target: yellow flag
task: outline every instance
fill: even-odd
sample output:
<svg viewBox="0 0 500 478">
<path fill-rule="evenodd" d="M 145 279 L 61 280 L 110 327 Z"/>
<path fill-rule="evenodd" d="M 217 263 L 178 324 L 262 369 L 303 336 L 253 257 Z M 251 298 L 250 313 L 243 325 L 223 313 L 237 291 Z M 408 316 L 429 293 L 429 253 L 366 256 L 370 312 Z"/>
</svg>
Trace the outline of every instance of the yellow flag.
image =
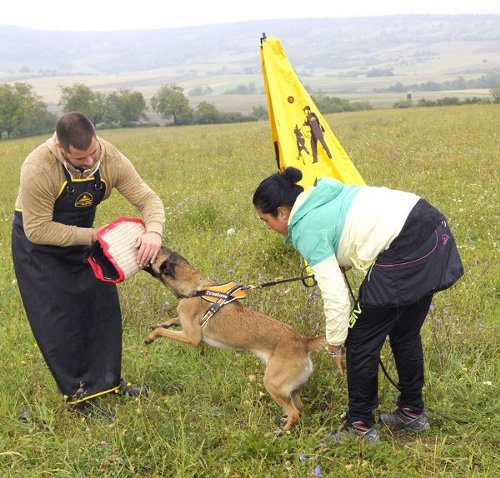
<svg viewBox="0 0 500 478">
<path fill-rule="evenodd" d="M 279 40 L 274 37 L 261 38 L 261 60 L 272 135 L 279 170 L 291 166 L 299 168 L 304 175 L 300 183 L 303 187 L 312 186 L 319 177 L 330 177 L 335 178 L 346 184 L 361 185 L 365 184 L 361 176 L 333 133 L 294 71 Z"/>
</svg>

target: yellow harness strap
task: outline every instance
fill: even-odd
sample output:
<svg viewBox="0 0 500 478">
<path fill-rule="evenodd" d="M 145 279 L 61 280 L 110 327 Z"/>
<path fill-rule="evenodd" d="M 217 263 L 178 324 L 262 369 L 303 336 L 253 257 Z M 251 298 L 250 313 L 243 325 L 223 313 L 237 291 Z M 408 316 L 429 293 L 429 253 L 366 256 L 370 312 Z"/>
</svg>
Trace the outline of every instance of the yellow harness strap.
<svg viewBox="0 0 500 478">
<path fill-rule="evenodd" d="M 226 299 L 228 302 L 237 299 L 242 299 L 246 297 L 245 291 L 240 288 L 238 288 L 238 284 L 234 282 L 229 282 L 222 285 L 208 287 L 199 292 L 199 296 L 205 300 L 209 302 L 215 303 L 222 299 Z"/>
<path fill-rule="evenodd" d="M 195 296 L 198 296 L 211 303 L 210 306 L 200 322 L 201 327 L 204 327 L 213 316 L 215 314 L 225 305 L 235 300 L 244 298 L 246 295 L 243 289 L 243 286 L 232 282 L 231 282 L 218 286 L 211 286 L 205 289 L 196 292 Z"/>
</svg>

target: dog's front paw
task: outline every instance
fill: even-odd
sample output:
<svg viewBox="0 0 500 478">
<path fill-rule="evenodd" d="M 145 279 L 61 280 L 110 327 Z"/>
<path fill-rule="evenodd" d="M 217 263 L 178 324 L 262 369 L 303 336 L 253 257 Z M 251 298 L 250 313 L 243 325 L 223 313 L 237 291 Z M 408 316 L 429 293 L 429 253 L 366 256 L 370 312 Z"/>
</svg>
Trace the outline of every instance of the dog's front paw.
<svg viewBox="0 0 500 478">
<path fill-rule="evenodd" d="M 145 344 L 143 345 L 148 345 L 152 343 L 154 340 L 154 338 L 153 338 L 148 335 L 148 336 L 145 337 L 143 343 Z"/>
<path fill-rule="evenodd" d="M 164 324 L 162 324 L 156 323 L 158 324 L 150 324 L 149 326 L 149 330 L 151 330 L 151 331 L 161 327 L 164 327 Z"/>
</svg>

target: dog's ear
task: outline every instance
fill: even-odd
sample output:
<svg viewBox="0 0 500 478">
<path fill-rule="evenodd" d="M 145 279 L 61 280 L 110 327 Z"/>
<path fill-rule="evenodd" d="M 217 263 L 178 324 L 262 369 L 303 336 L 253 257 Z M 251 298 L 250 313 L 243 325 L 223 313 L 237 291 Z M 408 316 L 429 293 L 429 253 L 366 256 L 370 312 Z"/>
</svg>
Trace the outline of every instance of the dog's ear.
<svg viewBox="0 0 500 478">
<path fill-rule="evenodd" d="M 160 273 L 163 274 L 167 275 L 175 279 L 175 270 L 178 262 L 169 258 L 169 259 L 163 262 L 160 267 Z"/>
<path fill-rule="evenodd" d="M 179 264 L 184 263 L 189 265 L 188 261 L 175 251 L 172 251 L 168 259 L 163 262 L 160 267 L 160 273 L 167 275 L 175 279 L 176 277 L 176 269 Z"/>
</svg>

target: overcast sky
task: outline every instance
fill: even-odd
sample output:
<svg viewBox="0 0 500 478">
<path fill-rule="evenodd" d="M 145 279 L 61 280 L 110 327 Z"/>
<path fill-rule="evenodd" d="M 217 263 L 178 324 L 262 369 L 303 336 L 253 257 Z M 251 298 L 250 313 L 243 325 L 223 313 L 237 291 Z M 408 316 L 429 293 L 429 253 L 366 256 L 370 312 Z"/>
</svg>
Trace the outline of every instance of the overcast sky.
<svg viewBox="0 0 500 478">
<path fill-rule="evenodd" d="M 314 0 L 310 1 L 298 0 L 103 0 L 8 0 L 0 10 L 0 23 L 30 28 L 50 30 L 98 31 L 166 28 L 267 19 L 312 18 L 388 15 L 397 14 L 459 14 L 464 13 L 477 14 L 500 13 L 500 0 L 381 0 Z"/>
</svg>

